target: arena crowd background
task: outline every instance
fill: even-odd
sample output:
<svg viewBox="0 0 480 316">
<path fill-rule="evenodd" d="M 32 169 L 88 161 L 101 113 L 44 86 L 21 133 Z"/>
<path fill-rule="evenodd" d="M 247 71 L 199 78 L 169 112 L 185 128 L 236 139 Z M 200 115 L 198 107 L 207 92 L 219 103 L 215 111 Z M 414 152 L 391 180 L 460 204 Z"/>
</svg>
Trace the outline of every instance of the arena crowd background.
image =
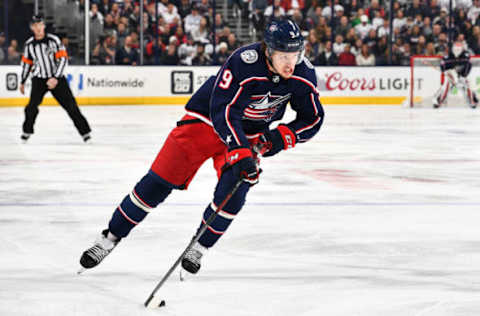
<svg viewBox="0 0 480 316">
<path fill-rule="evenodd" d="M 131 0 L 24 0 L 19 1 L 1 0 L 0 7 L 2 21 L 0 25 L 0 64 L 19 65 L 25 40 L 31 35 L 28 23 L 34 13 L 42 14 L 45 18 L 48 31 L 59 35 L 67 48 L 70 65 L 221 65 L 232 51 L 241 45 L 261 40 L 264 24 L 274 17 L 288 16 L 295 20 L 302 29 L 306 40 L 306 56 L 314 65 L 369 66 L 401 65 L 408 66 L 412 55 L 434 56 L 444 54 L 449 42 L 456 40 L 462 41 L 472 54 L 480 54 L 480 0 L 401 0 L 392 2 L 380 0 L 363 1 L 359 0 L 340 1 L 302 0 L 156 0 L 135 1 Z"/>
</svg>

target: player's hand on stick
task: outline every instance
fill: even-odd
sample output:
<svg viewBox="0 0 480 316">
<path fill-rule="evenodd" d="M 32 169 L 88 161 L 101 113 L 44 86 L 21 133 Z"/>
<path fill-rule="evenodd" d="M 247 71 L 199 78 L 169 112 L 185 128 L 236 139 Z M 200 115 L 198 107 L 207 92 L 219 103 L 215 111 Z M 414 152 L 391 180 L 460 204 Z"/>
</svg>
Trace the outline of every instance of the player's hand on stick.
<svg viewBox="0 0 480 316">
<path fill-rule="evenodd" d="M 274 155 L 278 153 L 282 150 L 286 150 L 294 147 L 296 143 L 296 137 L 294 132 L 289 128 L 285 125 L 279 125 L 278 127 L 272 130 L 266 131 L 260 138 L 260 142 L 266 144 L 266 147 L 270 149 L 263 154 L 264 157 L 269 157 Z"/>
<path fill-rule="evenodd" d="M 25 89 L 24 84 L 20 84 L 19 89 L 20 93 L 23 95 L 25 93 Z"/>
<path fill-rule="evenodd" d="M 238 148 L 229 150 L 227 157 L 227 164 L 232 167 L 233 173 L 236 177 L 241 178 L 252 185 L 258 183 L 260 171 L 253 157 L 252 151 L 248 148 L 242 148 Z"/>
</svg>

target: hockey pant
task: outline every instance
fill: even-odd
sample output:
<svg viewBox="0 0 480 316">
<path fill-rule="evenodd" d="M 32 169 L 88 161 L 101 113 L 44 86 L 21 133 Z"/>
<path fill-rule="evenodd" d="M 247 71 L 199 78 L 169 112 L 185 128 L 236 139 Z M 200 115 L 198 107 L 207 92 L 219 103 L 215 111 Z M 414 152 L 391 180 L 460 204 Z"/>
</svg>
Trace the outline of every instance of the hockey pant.
<svg viewBox="0 0 480 316">
<path fill-rule="evenodd" d="M 456 86 L 463 94 L 467 104 L 472 107 L 476 106 L 478 102 L 477 94 L 470 88 L 468 79 L 464 77 L 459 76 L 458 77 L 454 71 L 446 71 L 444 76 L 442 76 L 442 84 L 440 88 L 435 95 L 435 102 L 439 107 L 444 103 L 452 87 Z"/>
<path fill-rule="evenodd" d="M 109 223 L 109 231 L 114 235 L 120 238 L 126 237 L 132 229 L 142 221 L 150 211 L 166 199 L 173 189 L 187 189 L 196 172 L 207 159 L 213 158 L 214 167 L 217 171 L 218 181 L 214 193 L 213 200 L 204 211 L 201 225 L 217 208 L 237 181 L 231 169 L 221 170 L 225 165 L 227 148 L 211 126 L 187 114 L 170 133 L 147 174 L 140 180 L 115 210 Z M 250 186 L 246 181 L 239 188 L 209 226 L 199 240 L 200 244 L 208 248 L 214 245 L 227 229 L 244 204 L 246 195 Z"/>
</svg>

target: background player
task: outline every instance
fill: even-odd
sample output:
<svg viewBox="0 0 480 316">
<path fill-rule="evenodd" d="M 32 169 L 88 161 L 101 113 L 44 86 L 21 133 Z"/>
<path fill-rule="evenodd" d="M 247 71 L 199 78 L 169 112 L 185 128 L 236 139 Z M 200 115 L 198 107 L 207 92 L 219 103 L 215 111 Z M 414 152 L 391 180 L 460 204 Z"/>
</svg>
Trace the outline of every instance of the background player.
<svg viewBox="0 0 480 316">
<path fill-rule="evenodd" d="M 27 40 L 24 45 L 25 49 L 21 61 L 22 68 L 21 81 L 19 88 L 20 92 L 24 95 L 24 85 L 30 72 L 33 74 L 30 100 L 25 109 L 25 120 L 23 124 L 23 133 L 20 137 L 25 143 L 34 132 L 34 124 L 39 111 L 38 107 L 42 101 L 45 94 L 50 90 L 53 96 L 66 111 L 85 142 L 88 142 L 91 138 L 90 134 L 91 130 L 86 118 L 82 114 L 63 74 L 68 62 L 65 48 L 58 37 L 49 33 L 45 33 L 45 25 L 41 16 L 35 15 L 30 23 L 30 27 L 34 35 Z"/>
<path fill-rule="evenodd" d="M 309 140 L 318 132 L 323 121 L 324 113 L 318 95 L 316 76 L 313 66 L 303 57 L 304 39 L 297 25 L 290 20 L 272 21 L 265 30 L 264 41 L 239 48 L 229 57 L 216 76 L 210 77 L 191 98 L 186 106 L 187 113 L 170 133 L 149 171 L 123 200 L 114 212 L 107 229 L 103 231 L 93 246 L 82 254 L 80 261 L 83 268 L 91 268 L 99 264 L 130 231 L 144 219 L 147 214 L 167 197 L 173 189 L 186 189 L 196 172 L 207 159 L 212 158 L 219 179 L 215 189 L 212 203 L 208 205 L 203 215 L 203 222 L 210 216 L 240 178 L 245 180 L 198 241 L 185 256 L 182 261 L 182 267 L 193 274 L 199 270 L 201 258 L 207 249 L 213 246 L 225 232 L 244 204 L 247 192 L 259 179 L 258 157 L 252 150 L 252 145 L 261 141 L 267 149 L 263 156 L 269 157 Z M 297 117 L 287 124 L 280 124 L 277 128 L 269 129 L 271 123 L 282 119 L 289 102 Z"/>
<path fill-rule="evenodd" d="M 442 80 L 442 85 L 435 95 L 433 107 L 438 108 L 444 103 L 448 96 L 450 89 L 455 86 L 462 92 L 468 105 L 472 108 L 476 108 L 478 101 L 476 94 L 470 87 L 467 77 L 471 70 L 472 66 L 470 59 L 470 55 L 468 51 L 464 49 L 464 45 L 460 42 L 455 42 L 449 51 L 448 55 L 444 56 L 441 62 Z"/>
</svg>

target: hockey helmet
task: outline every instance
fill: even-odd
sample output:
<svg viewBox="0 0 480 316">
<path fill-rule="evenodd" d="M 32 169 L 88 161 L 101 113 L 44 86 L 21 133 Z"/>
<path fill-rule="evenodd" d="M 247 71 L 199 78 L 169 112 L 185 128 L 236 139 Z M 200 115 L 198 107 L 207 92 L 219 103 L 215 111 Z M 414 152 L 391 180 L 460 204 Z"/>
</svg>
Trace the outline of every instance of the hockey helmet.
<svg viewBox="0 0 480 316">
<path fill-rule="evenodd" d="M 282 20 L 272 20 L 266 27 L 264 34 L 264 40 L 270 55 L 275 51 L 288 52 L 299 52 L 300 54 L 299 58 L 297 62 L 299 64 L 302 60 L 304 48 L 304 38 L 301 33 L 301 31 L 297 24 L 291 20 L 287 19 Z"/>
</svg>

